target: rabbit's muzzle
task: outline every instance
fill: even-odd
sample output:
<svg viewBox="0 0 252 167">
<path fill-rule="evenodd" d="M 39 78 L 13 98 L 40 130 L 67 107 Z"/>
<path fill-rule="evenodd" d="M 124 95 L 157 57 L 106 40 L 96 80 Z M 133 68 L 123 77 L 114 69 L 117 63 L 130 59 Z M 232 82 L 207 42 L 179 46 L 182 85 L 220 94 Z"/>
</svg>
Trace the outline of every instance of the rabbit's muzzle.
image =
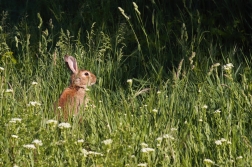
<svg viewBox="0 0 252 167">
<path fill-rule="evenodd" d="M 96 76 L 90 72 L 85 70 L 86 71 L 81 71 L 76 75 L 74 77 L 73 82 L 76 86 L 80 87 L 85 88 L 88 86 L 90 86 L 96 83 Z"/>
</svg>

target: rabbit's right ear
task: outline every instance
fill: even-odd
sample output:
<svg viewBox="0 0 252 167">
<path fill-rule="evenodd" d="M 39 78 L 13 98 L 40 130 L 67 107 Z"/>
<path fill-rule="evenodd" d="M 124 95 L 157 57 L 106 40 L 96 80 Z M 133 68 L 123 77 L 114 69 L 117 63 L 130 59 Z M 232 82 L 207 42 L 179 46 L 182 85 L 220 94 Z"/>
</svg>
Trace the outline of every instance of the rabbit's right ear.
<svg viewBox="0 0 252 167">
<path fill-rule="evenodd" d="M 78 73 L 78 68 L 76 59 L 74 57 L 66 55 L 64 58 L 65 62 L 69 65 L 68 66 L 73 73 L 76 74 Z"/>
</svg>

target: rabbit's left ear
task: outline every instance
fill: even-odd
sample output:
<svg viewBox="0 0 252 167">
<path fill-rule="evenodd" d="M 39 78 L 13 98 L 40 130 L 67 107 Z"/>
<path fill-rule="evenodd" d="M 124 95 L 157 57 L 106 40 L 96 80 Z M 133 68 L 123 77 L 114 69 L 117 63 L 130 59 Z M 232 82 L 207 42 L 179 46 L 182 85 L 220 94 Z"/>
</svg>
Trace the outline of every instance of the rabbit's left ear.
<svg viewBox="0 0 252 167">
<path fill-rule="evenodd" d="M 69 63 L 68 64 L 68 66 L 73 73 L 76 74 L 78 73 L 78 68 L 76 59 L 74 57 L 66 55 L 64 58 L 65 62 Z"/>
</svg>

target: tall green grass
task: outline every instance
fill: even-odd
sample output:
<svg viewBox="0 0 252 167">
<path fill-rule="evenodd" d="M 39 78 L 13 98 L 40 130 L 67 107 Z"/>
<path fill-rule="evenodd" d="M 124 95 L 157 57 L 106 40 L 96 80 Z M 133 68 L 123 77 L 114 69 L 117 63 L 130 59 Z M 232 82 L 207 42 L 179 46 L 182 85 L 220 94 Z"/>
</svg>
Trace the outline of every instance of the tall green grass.
<svg viewBox="0 0 252 167">
<path fill-rule="evenodd" d="M 36 34 L 29 34 L 25 29 L 25 21 L 16 29 L 15 34 L 8 34 L 0 29 L 1 40 L 0 99 L 0 166 L 7 166 L 248 166 L 252 166 L 251 145 L 251 107 L 252 99 L 251 95 L 250 58 L 237 48 L 220 47 L 214 42 L 202 42 L 205 31 L 200 31 L 197 37 L 193 39 L 188 38 L 187 25 L 183 23 L 175 41 L 168 41 L 176 48 L 169 52 L 164 52 L 159 32 L 158 21 L 154 14 L 152 19 L 155 31 L 155 37 L 150 36 L 146 30 L 136 4 L 133 5 L 137 24 L 133 23 L 125 10 L 122 16 L 126 21 L 117 25 L 117 31 L 113 34 L 97 29 L 95 22 L 83 35 L 80 30 L 78 36 L 74 37 L 70 31 L 63 29 L 56 33 L 51 22 L 51 30 L 42 29 L 43 19 L 38 15 L 39 24 Z M 77 58 L 78 65 L 95 73 L 98 78 L 97 84 L 91 87 L 88 94 L 92 100 L 79 114 L 83 118 L 80 123 L 78 117 L 71 118 L 66 122 L 71 126 L 62 127 L 62 122 L 57 122 L 53 110 L 53 106 L 63 89 L 68 86 L 70 75 L 63 60 L 64 54 L 69 54 Z M 171 61 L 162 54 L 178 55 L 180 59 L 175 61 L 170 71 L 164 69 L 164 62 Z M 133 36 L 137 46 L 134 50 L 127 50 L 127 39 Z M 7 36 L 12 39 L 17 49 L 14 53 L 8 45 Z M 241 54 L 246 60 L 246 64 L 234 59 L 235 54 Z M 38 42 L 33 45 L 30 40 L 32 35 L 38 35 Z M 136 26 L 140 29 L 145 38 L 140 40 Z M 61 34 L 56 42 L 52 37 L 57 33 Z M 81 42 L 80 38 L 86 38 L 86 43 Z M 216 59 L 220 53 L 223 59 Z M 143 43 L 147 44 L 145 48 L 141 47 Z"/>
</svg>

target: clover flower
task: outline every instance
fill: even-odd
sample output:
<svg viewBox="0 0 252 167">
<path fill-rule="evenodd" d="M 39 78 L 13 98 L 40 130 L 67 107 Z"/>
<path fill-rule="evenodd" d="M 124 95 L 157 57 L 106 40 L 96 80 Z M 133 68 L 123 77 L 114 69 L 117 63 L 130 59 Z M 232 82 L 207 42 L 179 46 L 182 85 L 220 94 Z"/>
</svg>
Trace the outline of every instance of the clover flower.
<svg viewBox="0 0 252 167">
<path fill-rule="evenodd" d="M 4 71 L 4 68 L 2 67 L 0 67 L 0 70 L 3 71 Z"/>
</svg>

